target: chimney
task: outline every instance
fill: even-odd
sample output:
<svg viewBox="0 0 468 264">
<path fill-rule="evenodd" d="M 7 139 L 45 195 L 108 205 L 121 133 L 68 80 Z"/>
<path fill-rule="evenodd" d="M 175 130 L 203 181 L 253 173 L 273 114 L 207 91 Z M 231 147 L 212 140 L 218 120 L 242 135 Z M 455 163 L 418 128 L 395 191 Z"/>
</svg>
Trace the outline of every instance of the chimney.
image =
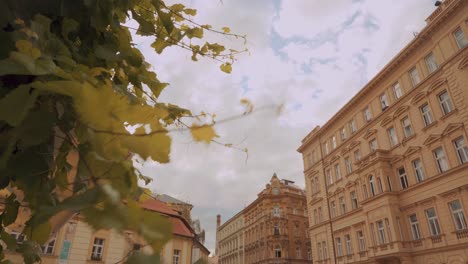
<svg viewBox="0 0 468 264">
<path fill-rule="evenodd" d="M 217 221 L 216 230 L 216 240 L 215 244 L 216 242 L 215 249 L 215 256 L 218 256 L 218 230 L 221 224 L 221 216 L 219 213 L 216 217 L 216 223 Z"/>
<path fill-rule="evenodd" d="M 221 216 L 219 213 L 217 216 L 217 228 L 219 228 L 221 224 Z"/>
</svg>

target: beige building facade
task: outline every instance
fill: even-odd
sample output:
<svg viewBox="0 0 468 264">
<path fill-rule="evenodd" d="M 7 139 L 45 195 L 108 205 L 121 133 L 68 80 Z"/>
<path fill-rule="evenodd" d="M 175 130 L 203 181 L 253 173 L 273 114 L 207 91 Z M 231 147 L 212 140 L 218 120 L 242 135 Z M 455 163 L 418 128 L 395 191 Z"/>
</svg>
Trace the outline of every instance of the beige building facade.
<svg viewBox="0 0 468 264">
<path fill-rule="evenodd" d="M 427 18 L 427 26 L 373 79 L 323 126 L 314 128 L 304 139 L 298 151 L 303 155 L 311 240 L 314 263 L 388 263 L 461 264 L 468 263 L 468 42 L 468 0 L 446 0 Z"/>
<path fill-rule="evenodd" d="M 279 179 L 275 173 L 267 185 L 258 195 L 257 199 L 217 229 L 217 250 L 220 264 L 228 264 L 279 263 L 312 263 L 312 257 L 309 239 L 307 233 L 308 226 L 305 191 L 297 186 L 291 181 Z"/>
</svg>

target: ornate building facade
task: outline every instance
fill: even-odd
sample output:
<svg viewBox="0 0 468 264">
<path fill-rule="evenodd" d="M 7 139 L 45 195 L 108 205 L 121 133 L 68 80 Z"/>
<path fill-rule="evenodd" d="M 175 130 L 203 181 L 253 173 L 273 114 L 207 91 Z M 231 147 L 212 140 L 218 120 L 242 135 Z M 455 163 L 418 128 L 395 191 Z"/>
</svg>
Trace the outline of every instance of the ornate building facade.
<svg viewBox="0 0 468 264">
<path fill-rule="evenodd" d="M 314 128 L 304 139 L 298 151 L 303 155 L 311 240 L 314 263 L 392 263 L 457 264 L 468 263 L 468 80 L 468 0 L 446 0 L 428 17 L 426 27 L 373 79 L 323 126 Z"/>
<path fill-rule="evenodd" d="M 311 263 L 312 257 L 309 239 L 306 232 L 308 227 L 305 192 L 291 181 L 279 179 L 275 174 L 271 179 L 270 183 L 259 193 L 257 199 L 217 229 L 217 233 L 219 257 L 219 263 L 244 263 L 248 264 L 255 263 Z M 243 258 L 233 258 L 233 256 L 242 256 Z"/>
</svg>

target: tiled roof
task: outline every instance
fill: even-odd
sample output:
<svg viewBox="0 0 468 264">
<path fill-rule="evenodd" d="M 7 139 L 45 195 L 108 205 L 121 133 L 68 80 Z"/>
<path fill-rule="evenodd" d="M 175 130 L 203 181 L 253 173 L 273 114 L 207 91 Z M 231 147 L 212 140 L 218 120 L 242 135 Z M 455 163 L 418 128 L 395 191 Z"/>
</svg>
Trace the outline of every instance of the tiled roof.
<svg viewBox="0 0 468 264">
<path fill-rule="evenodd" d="M 187 222 L 181 217 L 179 213 L 175 211 L 170 208 L 164 203 L 155 199 L 148 199 L 141 204 L 144 209 L 160 213 L 169 216 L 172 223 L 173 229 L 173 234 L 189 237 L 193 237 L 195 236 L 193 231 Z"/>
<path fill-rule="evenodd" d="M 164 194 L 158 194 L 154 196 L 156 197 L 155 198 L 160 201 L 167 203 L 178 204 L 180 204 L 191 205 L 187 203 L 177 199 L 171 196 Z"/>
</svg>

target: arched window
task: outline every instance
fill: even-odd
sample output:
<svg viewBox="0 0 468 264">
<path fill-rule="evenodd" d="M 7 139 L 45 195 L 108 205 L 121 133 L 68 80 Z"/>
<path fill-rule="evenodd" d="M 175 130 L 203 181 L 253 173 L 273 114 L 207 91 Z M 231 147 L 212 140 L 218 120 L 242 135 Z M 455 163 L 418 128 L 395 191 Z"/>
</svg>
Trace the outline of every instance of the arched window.
<svg viewBox="0 0 468 264">
<path fill-rule="evenodd" d="M 370 176 L 369 177 L 370 191 L 372 196 L 375 196 L 376 194 L 376 188 L 374 178 L 372 175 Z"/>
<path fill-rule="evenodd" d="M 275 258 L 281 258 L 281 249 L 279 245 L 277 245 L 274 250 L 274 254 Z"/>
</svg>

